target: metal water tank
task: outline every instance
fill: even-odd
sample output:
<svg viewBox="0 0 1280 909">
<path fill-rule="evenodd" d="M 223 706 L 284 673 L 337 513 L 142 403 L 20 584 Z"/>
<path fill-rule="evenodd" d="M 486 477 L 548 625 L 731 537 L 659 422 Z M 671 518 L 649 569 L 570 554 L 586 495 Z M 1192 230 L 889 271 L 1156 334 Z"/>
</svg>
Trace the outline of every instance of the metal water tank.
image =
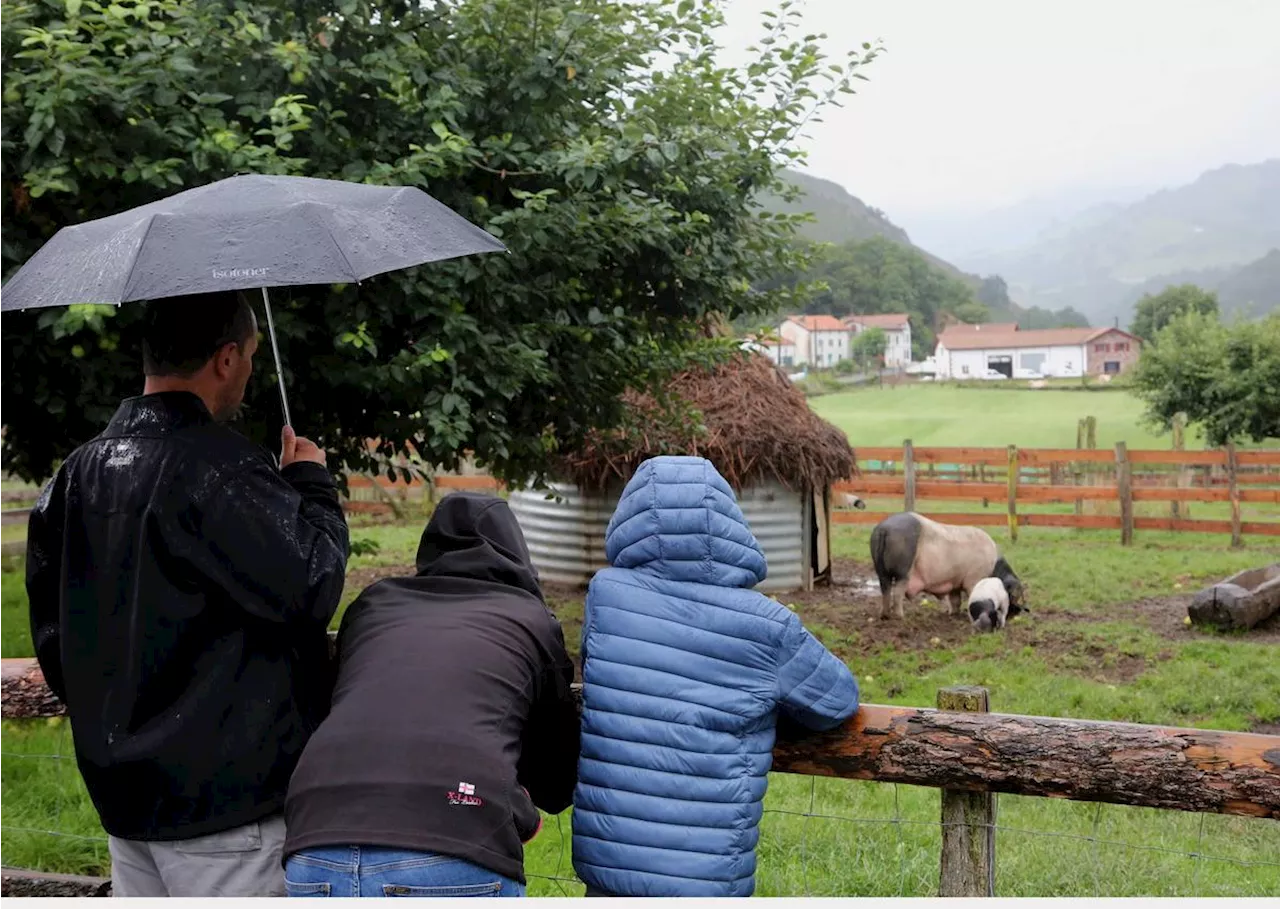
<svg viewBox="0 0 1280 909">
<path fill-rule="evenodd" d="M 510 493 L 509 504 L 521 526 L 540 577 L 544 581 L 569 585 L 586 584 L 598 570 L 608 566 L 604 545 L 605 530 L 616 507 L 620 489 L 602 495 L 585 493 L 575 485 L 556 483 L 549 490 L 560 499 L 547 499 L 548 491 L 520 490 Z M 773 480 L 737 491 L 738 502 L 768 561 L 768 578 L 755 588 L 765 593 L 803 589 L 805 583 L 808 554 L 811 548 L 811 531 L 806 528 L 805 497 Z"/>
</svg>

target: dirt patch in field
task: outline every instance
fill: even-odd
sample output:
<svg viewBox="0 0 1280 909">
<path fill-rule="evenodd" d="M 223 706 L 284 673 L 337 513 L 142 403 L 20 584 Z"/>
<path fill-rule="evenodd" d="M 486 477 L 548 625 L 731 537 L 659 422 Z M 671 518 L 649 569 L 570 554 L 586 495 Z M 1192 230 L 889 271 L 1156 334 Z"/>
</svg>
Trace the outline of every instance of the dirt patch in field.
<svg viewBox="0 0 1280 909">
<path fill-rule="evenodd" d="M 1256 734 L 1280 736 L 1280 723 L 1270 722 L 1264 723 L 1256 723 L 1251 726 L 1249 731 Z"/>
<path fill-rule="evenodd" d="M 925 652 L 957 649 L 974 636 L 967 614 L 951 615 L 947 603 L 928 596 L 906 605 L 904 619 L 880 620 L 881 601 L 878 583 L 871 567 L 848 559 L 834 562 L 832 586 L 779 597 L 797 610 L 808 624 L 833 630 L 841 637 L 825 642 L 844 658 L 852 658 L 886 649 Z M 1143 655 L 1115 650 L 1085 633 L 1075 633 L 1058 628 L 1046 631 L 1038 619 L 1062 617 L 1089 623 L 1105 620 L 1105 616 L 1082 616 L 1052 607 L 1035 610 L 1034 619 L 1013 619 L 1001 633 L 1012 647 L 1032 647 L 1050 667 L 1102 682 L 1115 684 L 1132 681 L 1146 670 L 1149 660 Z M 1115 616 L 1133 613 L 1126 607 L 1118 607 Z M 1169 659 L 1173 654 L 1166 652 L 1156 655 L 1156 660 Z M 1188 636 L 1184 627 L 1177 636 L 1185 640 Z"/>
</svg>

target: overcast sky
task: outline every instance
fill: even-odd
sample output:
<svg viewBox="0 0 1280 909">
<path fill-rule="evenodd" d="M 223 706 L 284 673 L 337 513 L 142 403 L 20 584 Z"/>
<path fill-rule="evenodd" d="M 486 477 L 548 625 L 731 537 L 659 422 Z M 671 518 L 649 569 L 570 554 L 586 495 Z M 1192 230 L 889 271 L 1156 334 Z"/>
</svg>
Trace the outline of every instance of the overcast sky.
<svg viewBox="0 0 1280 909">
<path fill-rule="evenodd" d="M 881 38 L 888 51 L 865 71 L 870 80 L 812 132 L 808 170 L 833 180 L 910 228 L 912 217 L 991 209 L 1036 196 L 1177 185 L 1226 162 L 1249 163 L 1280 156 L 1280 0 L 801 0 L 807 30 L 829 33 L 833 50 Z M 731 0 L 723 41 L 734 59 L 759 36 L 759 12 L 775 5 L 767 0 Z"/>
</svg>

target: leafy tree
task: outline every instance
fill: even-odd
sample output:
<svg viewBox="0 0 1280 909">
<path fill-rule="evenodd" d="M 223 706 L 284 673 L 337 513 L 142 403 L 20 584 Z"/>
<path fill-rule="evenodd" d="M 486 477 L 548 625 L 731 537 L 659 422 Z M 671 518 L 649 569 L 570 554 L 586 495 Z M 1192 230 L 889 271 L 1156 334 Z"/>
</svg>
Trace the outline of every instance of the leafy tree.
<svg viewBox="0 0 1280 909">
<path fill-rule="evenodd" d="M 1259 441 L 1280 436 L 1280 312 L 1258 322 L 1223 326 L 1214 315 L 1192 310 L 1175 317 L 1156 337 L 1156 343 L 1146 348 L 1134 375 L 1135 388 L 1146 403 L 1148 419 L 1159 427 L 1169 428 L 1176 413 L 1183 410 L 1191 423 L 1201 425 L 1210 444 L 1221 445 L 1228 441 L 1248 439 Z"/>
<path fill-rule="evenodd" d="M 427 463 L 452 465 L 466 448 L 512 482 L 544 473 L 561 446 L 623 418 L 619 397 L 626 386 L 649 387 L 696 356 L 724 356 L 732 344 L 703 340 L 720 318 L 800 306 L 805 287 L 752 291 L 767 275 L 803 270 L 806 256 L 791 243 L 799 216 L 768 216 L 753 201 L 761 192 L 782 192 L 780 169 L 798 160 L 795 139 L 877 54 L 868 44 L 836 64 L 822 54 L 819 36 L 801 37 L 797 10 L 766 17 L 756 59 L 741 71 L 718 64 L 714 31 L 723 21 L 724 0 L 624 3 L 607 0 L 235 0 L 17 0 L 6 3 L 3 25 L 4 90 L 0 124 L 4 270 L 8 275 L 61 226 L 95 218 L 240 172 L 285 173 L 419 187 L 505 240 L 512 254 L 469 258 L 389 275 L 356 287 L 301 288 L 279 293 L 277 325 L 296 422 L 350 468 L 371 467 L 364 439 L 381 439 L 380 456 L 412 449 Z M 101 429 L 118 399 L 138 389 L 137 329 L 142 306 L 126 305 L 7 315 L 3 320 L 5 455 L 8 468 L 31 479 L 47 475 L 58 458 Z M 256 375 L 245 431 L 273 446 L 279 423 L 269 364 Z"/>
<path fill-rule="evenodd" d="M 918 251 L 884 238 L 873 239 L 823 248 L 815 255 L 813 264 L 803 277 L 824 285 L 811 299 L 805 311 L 812 313 L 829 313 L 836 315 L 906 312 L 910 317 L 914 352 L 917 357 L 932 351 L 942 315 L 948 313 L 968 322 L 987 322 L 988 312 L 965 283 L 940 270 Z"/>
<path fill-rule="evenodd" d="M 1204 290 L 1193 284 L 1183 284 L 1167 288 L 1159 293 L 1144 295 L 1136 305 L 1130 333 L 1153 344 L 1163 328 L 1184 314 L 1192 312 L 1216 318 L 1219 313 L 1219 304 L 1216 294 Z"/>
<path fill-rule="evenodd" d="M 870 365 L 878 365 L 882 363 L 887 346 L 888 339 L 884 330 L 878 327 L 872 327 L 857 334 L 853 339 L 851 345 L 851 358 L 861 364 L 864 370 Z"/>
</svg>

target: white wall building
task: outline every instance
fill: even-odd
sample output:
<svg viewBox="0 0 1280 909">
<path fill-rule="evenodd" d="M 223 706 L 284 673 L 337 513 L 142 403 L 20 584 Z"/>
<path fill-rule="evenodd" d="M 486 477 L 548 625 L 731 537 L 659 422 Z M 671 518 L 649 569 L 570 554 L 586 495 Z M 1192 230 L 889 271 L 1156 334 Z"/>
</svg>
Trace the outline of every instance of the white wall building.
<svg viewBox="0 0 1280 909">
<path fill-rule="evenodd" d="M 766 338 L 762 339 L 750 338 L 741 343 L 743 348 L 764 354 L 775 364 L 785 368 L 796 366 L 796 347 L 792 342 L 784 338 Z"/>
<path fill-rule="evenodd" d="M 886 336 L 886 345 L 884 357 L 885 368 L 904 368 L 912 362 L 912 343 L 910 322 L 907 314 L 868 314 L 847 316 L 842 322 L 851 329 L 854 336 L 871 328 L 881 328 Z"/>
<path fill-rule="evenodd" d="M 991 369 L 1010 377 L 1028 376 L 1033 373 L 1048 378 L 1077 378 L 1083 376 L 1088 366 L 1088 345 L 1091 339 L 1106 331 L 1093 328 L 1075 328 L 1021 331 L 1002 326 L 965 325 L 948 327 L 939 337 L 935 354 L 938 378 L 961 379 L 983 379 Z"/>
<path fill-rule="evenodd" d="M 826 368 L 834 367 L 837 363 L 850 358 L 850 341 L 852 334 L 850 328 L 831 315 L 791 316 L 779 327 L 779 333 L 784 341 L 790 342 L 794 347 L 795 364 Z"/>
</svg>

